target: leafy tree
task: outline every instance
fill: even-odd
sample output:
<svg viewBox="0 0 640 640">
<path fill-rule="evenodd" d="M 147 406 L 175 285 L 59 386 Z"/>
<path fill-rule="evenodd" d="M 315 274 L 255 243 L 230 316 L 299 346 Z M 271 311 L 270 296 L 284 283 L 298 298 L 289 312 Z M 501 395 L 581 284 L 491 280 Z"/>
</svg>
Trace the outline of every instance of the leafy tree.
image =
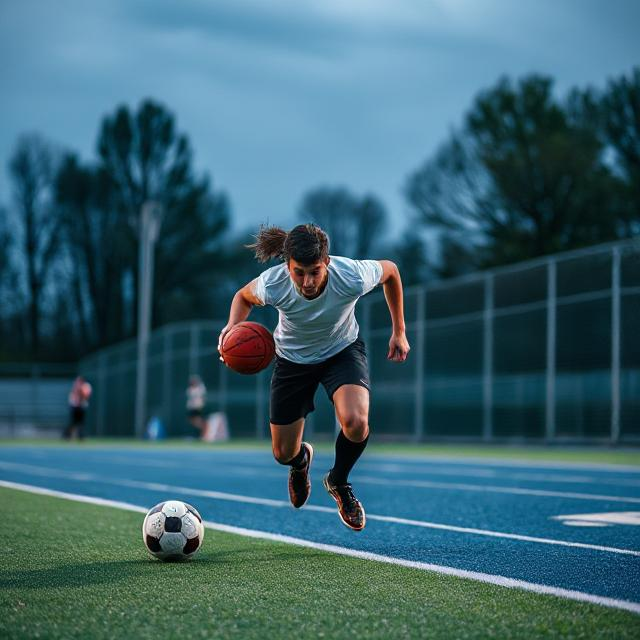
<svg viewBox="0 0 640 640">
<path fill-rule="evenodd" d="M 360 200 L 344 188 L 332 188 L 323 187 L 312 190 L 305 195 L 300 207 L 298 216 L 300 220 L 314 222 L 326 231 L 330 239 L 330 250 L 335 255 L 343 255 L 360 259 L 372 257 L 372 253 L 380 246 L 382 233 L 386 223 L 386 210 L 380 201 L 372 195 L 366 195 Z"/>
<path fill-rule="evenodd" d="M 137 310 L 136 296 L 128 296 L 124 282 L 131 281 L 135 292 L 137 285 L 137 230 L 143 203 L 152 200 L 159 202 L 164 212 L 156 250 L 153 309 L 154 324 L 205 314 L 214 273 L 221 273 L 220 253 L 230 213 L 228 201 L 224 194 L 212 192 L 208 179 L 194 177 L 192 166 L 192 153 L 186 136 L 177 131 L 174 116 L 159 104 L 146 99 L 134 114 L 124 105 L 103 120 L 98 142 L 101 167 L 112 186 L 112 204 L 122 222 L 122 248 L 119 298 L 129 317 L 134 318 Z"/>
<path fill-rule="evenodd" d="M 427 256 L 427 252 L 425 243 L 420 235 L 410 231 L 406 231 L 400 240 L 386 250 L 384 255 L 389 255 L 397 264 L 401 273 L 403 283 L 406 287 L 415 284 L 424 283 L 428 278 L 431 271 Z"/>
<path fill-rule="evenodd" d="M 11 231 L 11 224 L 9 220 L 9 210 L 3 207 L 0 210 L 0 250 L 0 298 L 3 302 L 0 308 L 0 359 L 15 358 L 15 353 L 24 347 L 24 337 L 22 329 L 22 316 L 24 308 L 24 298 L 20 286 L 19 274 L 15 259 L 16 242 L 15 235 Z"/>
<path fill-rule="evenodd" d="M 461 250 L 465 260 L 480 266 L 506 263 L 616 238 L 619 233 L 619 214 L 610 195 L 617 187 L 616 178 L 603 161 L 603 144 L 586 117 L 572 117 L 568 106 L 553 97 L 551 78 L 532 75 L 514 85 L 506 78 L 476 99 L 461 130 L 453 133 L 450 139 L 435 156 L 410 176 L 406 188 L 407 198 L 424 224 L 446 231 L 450 248 L 456 248 L 444 261 L 458 258 Z M 455 265 L 443 264 L 444 271 L 455 272 Z"/>
<path fill-rule="evenodd" d="M 635 67 L 628 76 L 623 76 L 610 81 L 600 101 L 600 112 L 606 140 L 614 151 L 616 160 L 616 166 L 620 173 L 624 182 L 624 191 L 623 200 L 630 205 L 625 219 L 627 235 L 640 233 L 640 67 Z"/>
<path fill-rule="evenodd" d="M 74 154 L 67 154 L 62 162 L 56 178 L 56 202 L 63 225 L 68 268 L 66 274 L 69 290 L 68 301 L 74 308 L 74 314 L 85 349 L 104 345 L 121 338 L 125 332 L 122 322 L 123 304 L 122 291 L 120 285 L 124 270 L 130 259 L 122 247 L 129 247 L 127 220 L 114 204 L 113 185 L 105 171 L 98 168 L 83 166 Z"/>
<path fill-rule="evenodd" d="M 46 303 L 46 296 L 53 262 L 59 249 L 61 227 L 52 206 L 52 189 L 57 155 L 52 146 L 36 133 L 20 137 L 9 163 L 10 176 L 13 188 L 13 212 L 16 223 L 18 270 L 21 275 L 21 286 L 26 294 L 26 319 L 30 350 L 33 357 L 38 357 L 42 331 L 41 322 Z"/>
</svg>

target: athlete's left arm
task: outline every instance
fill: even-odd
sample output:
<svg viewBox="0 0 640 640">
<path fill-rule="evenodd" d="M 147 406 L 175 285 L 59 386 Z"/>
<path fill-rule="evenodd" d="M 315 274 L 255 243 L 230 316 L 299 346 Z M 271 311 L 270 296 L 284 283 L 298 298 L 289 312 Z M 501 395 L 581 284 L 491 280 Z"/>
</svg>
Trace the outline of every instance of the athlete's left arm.
<svg viewBox="0 0 640 640">
<path fill-rule="evenodd" d="M 402 362 L 406 360 L 410 350 L 410 346 L 406 337 L 405 330 L 404 310 L 403 303 L 403 289 L 400 275 L 397 265 L 391 261 L 385 260 L 380 260 L 383 272 L 380 281 L 383 287 L 385 297 L 390 313 L 392 321 L 392 335 L 389 342 L 389 351 L 387 357 L 390 360 L 397 362 Z"/>
</svg>

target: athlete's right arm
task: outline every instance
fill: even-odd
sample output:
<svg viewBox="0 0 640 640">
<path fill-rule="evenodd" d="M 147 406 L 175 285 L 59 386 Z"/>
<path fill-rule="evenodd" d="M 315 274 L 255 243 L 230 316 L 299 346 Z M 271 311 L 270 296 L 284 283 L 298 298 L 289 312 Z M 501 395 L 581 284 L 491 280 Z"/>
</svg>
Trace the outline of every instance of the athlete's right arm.
<svg viewBox="0 0 640 640">
<path fill-rule="evenodd" d="M 254 305 L 263 306 L 263 302 L 255 295 L 256 278 L 236 292 L 232 301 L 230 309 L 229 319 L 227 323 L 220 333 L 218 341 L 218 351 L 220 352 L 223 339 L 227 332 L 235 325 L 247 319 Z M 219 360 L 224 361 L 221 355 Z"/>
</svg>

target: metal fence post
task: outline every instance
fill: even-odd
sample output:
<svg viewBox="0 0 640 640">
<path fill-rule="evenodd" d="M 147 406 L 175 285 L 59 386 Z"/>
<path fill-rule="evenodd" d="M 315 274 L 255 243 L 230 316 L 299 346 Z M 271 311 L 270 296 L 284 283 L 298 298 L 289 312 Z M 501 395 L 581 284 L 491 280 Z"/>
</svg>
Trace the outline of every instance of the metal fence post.
<svg viewBox="0 0 640 640">
<path fill-rule="evenodd" d="M 416 374 L 415 397 L 415 411 L 414 416 L 415 420 L 414 437 L 416 442 L 420 442 L 424 436 L 424 375 L 425 349 L 426 291 L 424 287 L 420 287 L 417 292 L 416 333 Z"/>
<path fill-rule="evenodd" d="M 193 322 L 190 327 L 189 368 L 189 375 L 196 374 L 198 373 L 197 366 L 197 355 L 199 351 L 199 328 L 196 322 Z"/>
<path fill-rule="evenodd" d="M 106 405 L 105 399 L 106 389 L 106 353 L 101 352 L 98 357 L 98 388 L 99 386 L 97 397 L 97 422 L 96 429 L 98 436 L 104 436 L 105 416 L 104 414 Z"/>
<path fill-rule="evenodd" d="M 547 319 L 546 352 L 546 389 L 545 412 L 545 433 L 547 442 L 553 440 L 556 434 L 556 403 L 555 399 L 556 375 L 556 316 L 557 294 L 557 270 L 555 260 L 549 260 L 547 267 Z"/>
<path fill-rule="evenodd" d="M 226 365 L 222 364 L 221 369 L 219 383 L 219 399 L 220 411 L 226 414 L 227 410 L 227 382 L 228 374 Z"/>
<path fill-rule="evenodd" d="M 257 439 L 262 440 L 264 436 L 264 423 L 265 419 L 264 404 L 264 380 L 265 372 L 260 370 L 256 377 L 256 422 L 255 426 Z"/>
<path fill-rule="evenodd" d="M 621 311 L 620 284 L 620 267 L 621 259 L 619 246 L 615 246 L 612 250 L 611 310 L 611 382 L 611 442 L 618 443 L 620 435 L 620 389 L 621 343 L 620 327 Z"/>
<path fill-rule="evenodd" d="M 484 304 L 483 321 L 483 440 L 488 441 L 493 438 L 493 346 L 494 342 L 493 321 L 494 299 L 494 278 L 492 274 L 488 274 L 485 278 Z"/>
<path fill-rule="evenodd" d="M 40 390 L 40 368 L 38 364 L 33 364 L 31 372 L 32 398 L 34 409 L 34 420 L 35 426 L 39 426 L 41 422 L 41 408 L 39 400 Z"/>
<path fill-rule="evenodd" d="M 164 408 L 164 418 L 166 433 L 169 434 L 169 427 L 172 417 L 172 404 L 171 400 L 172 390 L 172 373 L 171 369 L 173 357 L 172 355 L 171 332 L 168 326 L 164 329 L 163 344 L 163 382 L 164 388 L 163 392 Z"/>
</svg>

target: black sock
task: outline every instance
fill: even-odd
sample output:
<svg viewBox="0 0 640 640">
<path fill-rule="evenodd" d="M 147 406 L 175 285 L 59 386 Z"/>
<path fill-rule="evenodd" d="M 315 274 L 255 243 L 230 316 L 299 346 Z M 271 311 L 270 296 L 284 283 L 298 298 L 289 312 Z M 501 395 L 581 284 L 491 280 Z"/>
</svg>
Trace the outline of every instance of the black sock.
<svg viewBox="0 0 640 640">
<path fill-rule="evenodd" d="M 296 456 L 290 460 L 287 464 L 297 470 L 303 469 L 307 462 L 307 451 L 306 446 L 302 445 L 300 450 Z"/>
<path fill-rule="evenodd" d="M 348 475 L 366 447 L 369 437 L 365 438 L 362 442 L 352 442 L 340 431 L 337 437 L 335 447 L 335 462 L 333 467 L 330 471 L 330 478 L 333 483 L 340 485 L 348 482 Z"/>
</svg>

